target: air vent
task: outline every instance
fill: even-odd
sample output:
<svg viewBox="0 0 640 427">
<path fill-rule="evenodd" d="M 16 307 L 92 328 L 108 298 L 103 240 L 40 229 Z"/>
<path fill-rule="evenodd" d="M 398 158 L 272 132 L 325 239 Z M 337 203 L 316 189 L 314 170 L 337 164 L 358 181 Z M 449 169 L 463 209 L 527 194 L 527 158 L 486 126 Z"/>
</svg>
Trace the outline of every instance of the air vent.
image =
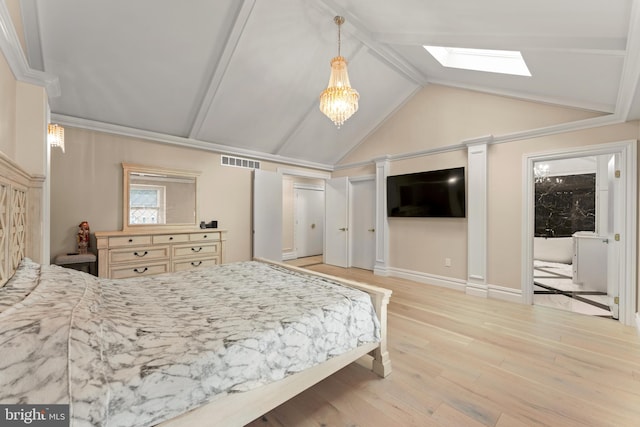
<svg viewBox="0 0 640 427">
<path fill-rule="evenodd" d="M 252 169 L 260 169 L 260 162 L 258 161 L 243 158 L 235 157 L 225 155 L 221 155 L 221 164 L 224 166 L 229 166 L 245 168 Z"/>
</svg>

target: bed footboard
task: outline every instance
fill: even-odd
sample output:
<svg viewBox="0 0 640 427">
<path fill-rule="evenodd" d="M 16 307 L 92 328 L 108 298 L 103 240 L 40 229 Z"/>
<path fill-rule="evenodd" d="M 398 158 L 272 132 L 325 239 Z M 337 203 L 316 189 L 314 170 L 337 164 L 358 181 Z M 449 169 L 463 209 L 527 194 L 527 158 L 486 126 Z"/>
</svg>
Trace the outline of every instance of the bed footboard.
<svg viewBox="0 0 640 427">
<path fill-rule="evenodd" d="M 257 261 L 268 263 L 280 266 L 288 269 L 326 278 L 332 280 L 350 287 L 358 289 L 369 294 L 377 314 L 380 325 L 380 344 L 368 354 L 373 358 L 368 363 L 365 359 L 357 361 L 372 370 L 378 375 L 382 377 L 388 376 L 391 372 L 391 364 L 387 346 L 387 308 L 392 292 L 391 290 L 326 274 L 304 269 L 286 264 L 260 258 L 256 258 Z"/>
</svg>

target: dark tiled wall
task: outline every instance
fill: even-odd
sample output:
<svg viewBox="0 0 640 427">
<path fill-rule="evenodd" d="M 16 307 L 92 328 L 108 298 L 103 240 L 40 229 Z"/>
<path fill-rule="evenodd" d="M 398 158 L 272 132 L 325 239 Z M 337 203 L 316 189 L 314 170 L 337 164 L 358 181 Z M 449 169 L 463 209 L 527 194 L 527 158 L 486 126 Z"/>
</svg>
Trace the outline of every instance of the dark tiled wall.
<svg viewBox="0 0 640 427">
<path fill-rule="evenodd" d="M 596 174 L 587 174 L 539 178 L 535 184 L 535 237 L 567 237 L 578 231 L 595 231 L 595 216 Z"/>
</svg>

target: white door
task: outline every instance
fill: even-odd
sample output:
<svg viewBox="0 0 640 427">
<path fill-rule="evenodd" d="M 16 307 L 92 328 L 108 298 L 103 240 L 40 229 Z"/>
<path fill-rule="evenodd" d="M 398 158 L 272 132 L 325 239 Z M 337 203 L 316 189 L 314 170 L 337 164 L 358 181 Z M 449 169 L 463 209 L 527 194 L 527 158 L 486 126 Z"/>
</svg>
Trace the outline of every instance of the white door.
<svg viewBox="0 0 640 427">
<path fill-rule="evenodd" d="M 349 263 L 348 256 L 348 199 L 349 183 L 347 177 L 328 179 L 325 188 L 325 241 L 324 256 L 323 263 L 343 267 L 348 267 Z"/>
<path fill-rule="evenodd" d="M 260 170 L 254 170 L 253 193 L 253 256 L 278 261 L 282 261 L 282 223 L 283 219 L 282 206 L 282 176 L 278 173 Z"/>
<path fill-rule="evenodd" d="M 366 181 L 357 181 L 351 183 L 350 204 L 352 210 L 351 237 L 351 266 L 369 270 L 373 270 L 375 263 L 375 180 L 368 180 Z"/>
<path fill-rule="evenodd" d="M 295 197 L 295 245 L 297 257 L 303 257 L 319 255 L 323 253 L 324 223 L 324 190 L 320 189 L 298 188 L 294 189 Z"/>
<path fill-rule="evenodd" d="M 609 305 L 613 318 L 619 319 L 619 287 L 620 277 L 619 266 L 621 241 L 615 237 L 621 232 L 622 219 L 620 178 L 616 178 L 616 171 L 620 170 L 620 158 L 619 154 L 614 154 L 609 161 L 608 166 L 608 225 L 607 236 L 608 242 L 607 265 L 607 292 Z"/>
</svg>

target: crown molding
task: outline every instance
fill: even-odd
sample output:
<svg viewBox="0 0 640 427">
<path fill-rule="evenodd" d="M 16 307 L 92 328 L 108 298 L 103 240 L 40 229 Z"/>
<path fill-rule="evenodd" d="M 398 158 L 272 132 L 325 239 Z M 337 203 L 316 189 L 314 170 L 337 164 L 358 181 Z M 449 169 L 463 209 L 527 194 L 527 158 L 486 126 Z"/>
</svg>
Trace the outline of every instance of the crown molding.
<svg viewBox="0 0 640 427">
<path fill-rule="evenodd" d="M 248 157 L 255 159 L 302 167 L 332 172 L 334 167 L 331 165 L 313 162 L 292 158 L 233 147 L 226 145 L 206 142 L 190 138 L 186 138 L 132 128 L 89 120 L 75 117 L 56 114 L 51 114 L 51 120 L 61 125 L 122 136 L 137 138 L 166 144 L 191 148 L 223 154 Z"/>
<path fill-rule="evenodd" d="M 17 35 L 7 7 L 4 1 L 0 1 L 0 48 L 15 78 L 19 81 L 43 87 L 45 88 L 49 97 L 55 97 L 60 96 L 61 92 L 58 77 L 49 73 L 31 69 L 27 61 Z"/>
<path fill-rule="evenodd" d="M 587 119 L 539 128 L 499 135 L 489 135 L 468 139 L 459 143 L 450 145 L 394 155 L 388 155 L 385 157 L 392 161 L 404 160 L 419 157 L 444 153 L 464 149 L 472 145 L 483 143 L 490 145 L 538 138 L 540 137 L 564 133 L 623 123 L 626 121 L 617 114 L 611 114 Z M 372 159 L 358 162 L 336 165 L 332 168 L 337 171 L 370 165 L 376 159 Z"/>
</svg>

